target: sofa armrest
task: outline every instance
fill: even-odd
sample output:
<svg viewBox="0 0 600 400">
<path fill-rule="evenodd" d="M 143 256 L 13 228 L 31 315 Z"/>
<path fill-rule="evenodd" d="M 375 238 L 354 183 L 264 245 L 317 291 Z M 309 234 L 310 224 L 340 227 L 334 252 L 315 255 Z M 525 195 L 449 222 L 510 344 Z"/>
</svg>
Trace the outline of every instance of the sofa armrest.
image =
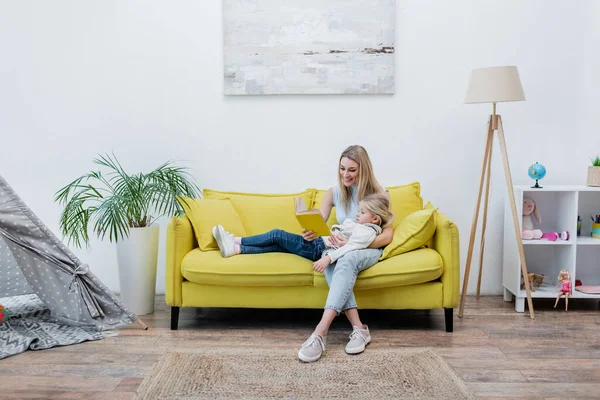
<svg viewBox="0 0 600 400">
<path fill-rule="evenodd" d="M 438 212 L 436 220 L 436 232 L 433 239 L 432 246 L 442 257 L 443 265 L 443 270 L 441 278 L 443 286 L 443 308 L 453 308 L 457 306 L 459 301 L 460 273 L 460 253 L 459 234 L 457 226 L 444 214 Z"/>
<path fill-rule="evenodd" d="M 167 229 L 166 270 L 165 301 L 169 306 L 182 306 L 182 287 L 183 277 L 181 273 L 181 264 L 184 256 L 194 249 L 197 245 L 192 226 L 186 215 L 182 217 L 173 217 L 169 223 Z"/>
</svg>

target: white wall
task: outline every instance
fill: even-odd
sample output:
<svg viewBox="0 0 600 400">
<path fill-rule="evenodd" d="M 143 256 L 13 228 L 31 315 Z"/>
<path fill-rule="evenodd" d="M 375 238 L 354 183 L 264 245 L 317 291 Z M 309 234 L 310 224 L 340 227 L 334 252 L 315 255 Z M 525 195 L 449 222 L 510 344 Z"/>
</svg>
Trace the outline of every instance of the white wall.
<svg viewBox="0 0 600 400">
<path fill-rule="evenodd" d="M 544 184 L 585 183 L 588 159 L 600 151 L 597 129 L 585 115 L 597 109 L 597 78 L 595 91 L 587 82 L 595 72 L 584 67 L 584 61 L 598 65 L 598 26 L 598 6 L 591 1 L 541 0 L 484 1 L 480 0 L 397 1 L 396 94 L 392 96 L 325 96 L 223 97 L 221 1 L 101 1 L 55 0 L 51 2 L 0 0 L 0 172 L 50 228 L 57 232 L 60 207 L 52 201 L 55 190 L 93 168 L 92 159 L 97 153 L 114 151 L 129 171 L 148 170 L 168 159 L 185 160 L 202 187 L 243 191 L 290 192 L 310 187 L 326 187 L 334 183 L 339 153 L 349 144 L 360 143 L 369 150 L 379 180 L 388 186 L 421 180 L 424 200 L 430 200 L 458 224 L 461 234 L 461 258 L 463 269 L 482 158 L 487 118 L 491 105 L 462 105 L 470 69 L 483 66 L 518 65 L 527 102 L 499 104 L 505 127 L 514 182 L 528 184 L 527 167 L 537 160 L 549 169 Z M 505 189 L 499 155 L 495 153 L 483 293 L 501 293 L 502 202 Z M 115 245 L 94 240 L 90 249 L 75 251 L 111 289 L 118 291 Z M 164 292 L 164 227 L 162 223 L 157 292 Z M 470 288 L 472 292 L 476 279 L 473 273 Z"/>
</svg>

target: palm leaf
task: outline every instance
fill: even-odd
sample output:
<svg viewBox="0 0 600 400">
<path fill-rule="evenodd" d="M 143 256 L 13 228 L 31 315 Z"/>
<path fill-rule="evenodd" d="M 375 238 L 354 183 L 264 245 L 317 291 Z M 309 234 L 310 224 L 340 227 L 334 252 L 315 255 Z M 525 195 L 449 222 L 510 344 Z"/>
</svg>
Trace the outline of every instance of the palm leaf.
<svg viewBox="0 0 600 400">
<path fill-rule="evenodd" d="M 79 177 L 56 192 L 53 200 L 65 206 L 59 221 L 61 233 L 68 238 L 68 242 L 80 247 L 89 245 L 89 225 L 100 239 L 108 238 L 112 242 L 128 236 L 130 228 L 147 226 L 160 217 L 166 215 L 180 215 L 184 211 L 177 200 L 177 196 L 197 197 L 201 196 L 201 191 L 185 168 L 174 166 L 171 161 L 164 163 L 149 173 L 127 174 L 115 155 L 104 154 L 96 156 L 94 163 L 105 169 L 106 173 L 94 171 Z"/>
</svg>

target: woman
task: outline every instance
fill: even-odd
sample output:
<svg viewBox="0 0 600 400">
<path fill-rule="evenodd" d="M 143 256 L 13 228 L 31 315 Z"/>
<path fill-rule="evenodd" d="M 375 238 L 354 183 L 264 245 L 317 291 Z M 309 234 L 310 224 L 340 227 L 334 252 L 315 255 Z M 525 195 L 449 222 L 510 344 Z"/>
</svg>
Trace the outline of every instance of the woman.
<svg viewBox="0 0 600 400">
<path fill-rule="evenodd" d="M 343 311 L 349 320 L 353 328 L 346 350 L 347 354 L 359 354 L 371 340 L 369 329 L 360 320 L 353 292 L 353 288 L 358 274 L 376 264 L 382 253 L 381 249 L 391 242 L 393 233 L 391 224 L 385 228 L 366 249 L 351 251 L 326 267 L 324 273 L 330 289 L 322 318 L 312 334 L 303 344 L 298 354 L 300 360 L 306 362 L 318 361 L 325 349 L 327 333 L 334 318 Z M 383 187 L 375 179 L 371 162 L 367 152 L 362 146 L 354 145 L 347 148 L 340 156 L 339 165 L 338 184 L 327 190 L 320 208 L 320 212 L 325 220 L 329 218 L 332 208 L 336 206 L 336 217 L 339 224 L 343 224 L 345 218 L 351 218 L 359 213 L 359 201 L 372 193 L 385 193 L 389 201 L 389 196 Z M 316 261 L 320 259 L 325 246 L 312 231 L 303 231 L 302 237 L 280 230 L 274 230 L 264 234 L 241 238 L 235 237 L 219 226 L 212 230 L 224 258 L 238 254 L 274 252 L 288 252 Z M 347 243 L 345 239 L 332 235 L 329 239 L 332 245 L 340 247 Z M 316 262 L 312 268 L 317 270 Z"/>
</svg>

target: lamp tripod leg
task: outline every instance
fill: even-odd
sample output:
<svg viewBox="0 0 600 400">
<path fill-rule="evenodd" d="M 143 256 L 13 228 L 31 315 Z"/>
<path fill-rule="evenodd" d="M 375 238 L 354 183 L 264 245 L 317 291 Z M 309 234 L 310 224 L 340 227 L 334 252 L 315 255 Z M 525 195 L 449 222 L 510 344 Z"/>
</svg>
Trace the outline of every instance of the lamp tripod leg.
<svg viewBox="0 0 600 400">
<path fill-rule="evenodd" d="M 498 134 L 501 153 L 502 155 L 504 170 L 508 192 L 509 200 L 511 207 L 514 228 L 515 230 L 516 240 L 520 258 L 523 281 L 528 282 L 528 275 L 523 245 L 516 204 L 508 157 L 507 150 L 501 118 L 498 114 Z M 531 320 L 535 318 L 531 295 L 530 288 L 526 283 L 525 288 Z"/>
<path fill-rule="evenodd" d="M 485 238 L 487 223 L 487 217 L 489 201 L 490 183 L 491 171 L 491 167 L 493 147 L 493 137 L 489 145 L 488 155 L 488 162 L 487 166 L 485 194 L 484 207 L 482 221 L 482 232 L 480 248 L 479 269 L 477 288 L 476 297 L 478 301 L 480 297 L 480 293 L 482 277 L 483 261 L 485 245 Z"/>
<path fill-rule="evenodd" d="M 493 137 L 492 118 L 490 117 L 488 124 L 488 128 L 485 149 L 480 180 L 477 200 L 473 218 L 465 268 L 464 274 L 460 305 L 458 315 L 458 317 L 462 318 L 466 299 L 467 291 L 472 255 L 480 208 L 484 180 L 486 173 L 486 168 L 488 164 L 488 159 L 490 152 Z"/>
</svg>

